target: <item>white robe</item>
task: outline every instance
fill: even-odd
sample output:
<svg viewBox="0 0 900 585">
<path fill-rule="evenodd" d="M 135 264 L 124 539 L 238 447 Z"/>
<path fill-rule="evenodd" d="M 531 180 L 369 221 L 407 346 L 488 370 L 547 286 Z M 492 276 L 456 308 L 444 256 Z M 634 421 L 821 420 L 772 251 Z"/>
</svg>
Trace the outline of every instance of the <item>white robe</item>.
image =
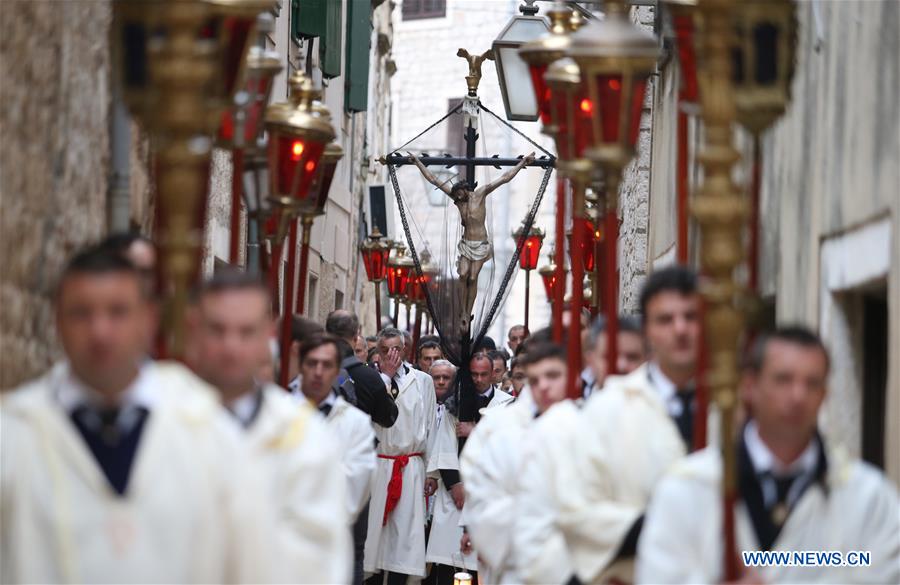
<svg viewBox="0 0 900 585">
<path fill-rule="evenodd" d="M 369 573 L 388 571 L 425 577 L 425 541 L 424 537 L 425 511 L 424 486 L 430 451 L 430 437 L 435 430 L 436 412 L 436 398 L 432 378 L 423 372 L 407 366 L 407 372 L 399 385 L 399 392 L 395 401 L 398 408 L 398 417 L 394 425 L 389 428 L 375 426 L 375 432 L 379 442 L 377 454 L 393 456 L 422 453 L 422 457 L 416 456 L 410 458 L 402 473 L 403 487 L 399 502 L 383 526 L 383 520 L 388 486 L 395 460 L 378 458 L 372 484 L 372 494 L 369 510 L 369 521 L 364 560 L 364 572 Z"/>
<path fill-rule="evenodd" d="M 773 547 L 772 551 L 842 551 L 871 551 L 870 567 L 826 567 L 774 566 L 753 568 L 766 583 L 900 583 L 900 505 L 897 490 L 879 471 L 867 464 L 847 458 L 838 451 L 828 452 L 827 495 L 819 482 L 810 485 L 793 507 Z M 723 549 L 721 501 L 721 458 L 717 447 L 710 447 L 681 461 L 659 484 L 648 509 L 639 543 L 636 575 L 638 583 L 716 583 L 721 581 Z M 739 503 L 735 511 L 737 552 L 760 550 L 747 508 Z"/>
<path fill-rule="evenodd" d="M 350 580 L 349 571 L 352 563 L 351 538 L 346 503 L 346 480 L 341 467 L 335 464 L 341 457 L 338 441 L 320 413 L 306 401 L 297 401 L 281 388 L 272 384 L 265 386 L 260 410 L 247 430 L 247 436 L 252 449 L 269 474 L 271 491 L 267 501 L 274 504 L 278 528 L 277 533 L 280 546 L 276 564 L 282 578 L 291 583 L 345 583 Z"/>
<path fill-rule="evenodd" d="M 437 434 L 437 438 L 429 464 L 428 471 L 438 477 L 438 489 L 436 493 L 433 519 L 425 561 L 454 566 L 462 566 L 471 570 L 478 570 L 476 554 L 461 555 L 460 544 L 464 526 L 461 522 L 461 511 L 456 508 L 451 495 L 444 485 L 437 472 L 441 469 L 460 470 L 460 464 L 456 426 L 458 418 L 449 412 L 444 412 Z M 515 398 L 510 394 L 495 387 L 492 398 L 483 410 L 482 415 L 513 402 Z M 483 418 L 475 428 L 479 428 L 483 422 Z M 467 448 L 472 435 L 466 441 Z"/>
<path fill-rule="evenodd" d="M 557 404 L 538 420 L 527 444 L 519 496 L 520 509 L 515 533 L 519 576 L 527 583 L 565 582 L 575 573 L 582 582 L 589 583 L 614 578 L 627 582 L 632 581 L 633 563 L 629 560 L 612 562 L 630 528 L 643 512 L 654 486 L 666 470 L 685 453 L 683 442 L 660 396 L 647 377 L 646 365 L 627 376 L 608 378 L 603 390 L 592 394 L 580 411 L 569 400 Z"/>
<path fill-rule="evenodd" d="M 478 579 L 484 583 L 520 583 L 515 570 L 513 537 L 514 523 L 517 512 L 515 493 L 523 457 L 521 447 L 528 431 L 535 419 L 535 405 L 526 386 L 513 405 L 500 409 L 492 409 L 484 416 L 468 439 L 460 458 L 460 469 L 466 493 L 466 525 L 475 550 L 481 562 Z"/>
<path fill-rule="evenodd" d="M 574 575 L 574 568 L 564 535 L 559 524 L 559 493 L 573 488 L 576 468 L 568 464 L 570 458 L 578 447 L 578 428 L 580 413 L 577 405 L 568 399 L 551 407 L 531 425 L 520 448 L 522 461 L 516 480 L 517 485 L 515 492 L 516 513 L 513 517 L 512 542 L 514 574 L 523 584 L 565 583 Z"/>
<path fill-rule="evenodd" d="M 273 525 L 260 476 L 235 423 L 219 403 L 217 393 L 178 363 L 146 364 L 145 368 L 155 399 L 139 443 L 125 496 L 117 496 L 77 429 L 56 397 L 68 368 L 60 363 L 45 376 L 2 396 L 2 464 L 0 472 L 0 577 L 1 582 L 176 583 L 243 583 L 269 581 L 273 558 L 270 537 Z"/>
<path fill-rule="evenodd" d="M 341 397 L 337 398 L 326 420 L 341 446 L 341 458 L 343 471 L 347 482 L 346 502 L 349 522 L 353 524 L 370 497 L 372 477 L 376 466 L 375 437 L 370 417 Z"/>
</svg>

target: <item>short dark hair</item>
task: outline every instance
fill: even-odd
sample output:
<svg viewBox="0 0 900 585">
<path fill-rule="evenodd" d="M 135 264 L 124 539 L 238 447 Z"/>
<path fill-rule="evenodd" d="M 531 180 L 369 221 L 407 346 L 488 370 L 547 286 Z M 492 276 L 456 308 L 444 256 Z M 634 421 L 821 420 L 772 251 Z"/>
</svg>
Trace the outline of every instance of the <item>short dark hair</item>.
<svg viewBox="0 0 900 585">
<path fill-rule="evenodd" d="M 527 354 L 525 354 L 521 360 L 522 365 L 526 367 L 548 359 L 557 359 L 565 363 L 567 359 L 566 345 L 550 342 L 539 342 L 530 347 Z"/>
<path fill-rule="evenodd" d="M 483 352 L 477 352 L 472 355 L 469 362 L 470 366 L 473 363 L 477 361 L 486 360 L 491 364 L 491 368 L 493 368 L 493 362 L 487 353 Z"/>
<path fill-rule="evenodd" d="M 118 252 L 101 245 L 92 245 L 82 249 L 71 258 L 62 271 L 57 284 L 56 290 L 58 295 L 67 279 L 74 276 L 81 275 L 98 276 L 119 273 L 134 277 L 137 283 L 141 285 L 141 277 L 139 271 L 130 260 Z M 141 286 L 142 293 L 145 287 Z"/>
<path fill-rule="evenodd" d="M 826 374 L 830 368 L 830 357 L 827 349 L 819 336 L 807 327 L 800 325 L 788 325 L 779 327 L 772 331 L 760 334 L 754 342 L 745 362 L 745 367 L 751 371 L 757 373 L 761 371 L 764 365 L 768 346 L 771 341 L 778 341 L 788 343 L 809 349 L 817 349 L 822 352 L 826 363 Z"/>
<path fill-rule="evenodd" d="M 641 335 L 643 334 L 642 321 L 641 317 L 638 315 L 620 315 L 618 323 L 620 333 L 621 332 L 626 332 L 635 333 Z"/>
<path fill-rule="evenodd" d="M 524 331 L 525 331 L 525 326 L 520 324 L 516 324 L 518 325 L 513 325 L 508 331 L 508 336 L 510 336 L 513 332 L 514 331 L 520 329 Z"/>
<path fill-rule="evenodd" d="M 332 345 L 335 350 L 335 365 L 339 366 L 341 362 L 341 352 L 338 338 L 326 333 L 317 333 L 306 339 L 302 344 L 299 351 L 299 361 L 301 364 L 307 355 L 312 351 L 326 345 Z"/>
<path fill-rule="evenodd" d="M 492 362 L 496 360 L 500 360 L 505 364 L 508 358 L 505 353 L 499 350 L 492 350 L 487 352 L 488 357 L 492 360 Z"/>
<path fill-rule="evenodd" d="M 441 348 L 439 344 L 436 341 L 429 340 L 419 343 L 416 354 L 417 360 L 421 355 L 424 349 L 436 349 L 440 350 Z"/>
<path fill-rule="evenodd" d="M 420 345 L 428 342 L 434 342 L 440 344 L 440 337 L 437 335 L 424 335 L 419 338 L 418 342 Z"/>
<path fill-rule="evenodd" d="M 680 265 L 674 265 L 652 272 L 646 279 L 640 295 L 640 313 L 645 319 L 647 315 L 647 306 L 654 297 L 664 292 L 677 292 L 685 296 L 694 294 L 698 292 L 698 284 L 696 272 L 688 268 Z"/>
<path fill-rule="evenodd" d="M 518 367 L 524 366 L 524 360 L 525 356 L 524 355 L 511 358 L 509 370 L 511 371 Z"/>
<path fill-rule="evenodd" d="M 196 299 L 201 299 L 207 295 L 238 291 L 251 291 L 260 293 L 267 301 L 267 306 L 271 308 L 271 294 L 267 285 L 257 276 L 236 268 L 225 268 L 216 271 L 214 275 L 200 284 L 196 292 Z"/>
<path fill-rule="evenodd" d="M 326 319 L 325 326 L 325 331 L 342 339 L 350 339 L 355 337 L 359 334 L 360 324 L 358 317 L 353 313 L 344 309 L 338 309 L 329 313 Z"/>
<path fill-rule="evenodd" d="M 377 337 L 377 341 L 380 342 L 384 339 L 391 338 L 399 337 L 404 338 L 404 344 L 405 342 L 404 335 L 402 331 L 396 328 L 392 327 L 385 327 L 379 332 Z"/>
<path fill-rule="evenodd" d="M 154 242 L 145 236 L 137 232 L 116 232 L 109 235 L 99 243 L 99 246 L 116 252 L 122 254 L 126 254 L 132 245 L 137 242 L 141 242 L 155 248 Z"/>
<path fill-rule="evenodd" d="M 496 344 L 494 339 L 489 336 L 485 335 L 477 345 L 475 348 L 475 352 L 482 351 L 496 350 Z"/>
<path fill-rule="evenodd" d="M 618 330 L 620 333 L 625 332 L 642 335 L 643 333 L 640 317 L 629 315 L 619 315 L 617 322 L 618 324 Z M 606 320 L 604 315 L 598 315 L 593 321 L 589 329 L 589 333 L 588 342 L 591 347 L 595 347 L 600 337 L 606 329 Z"/>
<path fill-rule="evenodd" d="M 368 344 L 368 342 L 377 343 L 378 338 L 377 335 L 371 335 L 365 337 L 365 340 Z"/>
<path fill-rule="evenodd" d="M 323 326 L 314 320 L 298 315 L 291 315 L 291 338 L 293 342 L 298 342 L 302 345 L 308 339 L 316 335 L 323 334 L 325 331 Z"/>
</svg>

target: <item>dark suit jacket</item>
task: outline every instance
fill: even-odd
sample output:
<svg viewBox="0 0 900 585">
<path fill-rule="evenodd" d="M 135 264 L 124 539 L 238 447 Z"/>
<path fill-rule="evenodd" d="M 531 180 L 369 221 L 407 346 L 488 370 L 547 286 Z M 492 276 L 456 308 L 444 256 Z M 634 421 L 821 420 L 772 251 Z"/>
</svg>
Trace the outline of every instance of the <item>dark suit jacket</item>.
<svg viewBox="0 0 900 585">
<path fill-rule="evenodd" d="M 349 344 L 340 339 L 342 361 L 340 366 L 345 369 L 354 383 L 358 408 L 370 416 L 373 422 L 385 428 L 390 427 L 395 423 L 398 415 L 398 410 L 394 401 L 386 390 L 385 385 L 378 373 L 367 366 L 357 358 Z"/>
</svg>

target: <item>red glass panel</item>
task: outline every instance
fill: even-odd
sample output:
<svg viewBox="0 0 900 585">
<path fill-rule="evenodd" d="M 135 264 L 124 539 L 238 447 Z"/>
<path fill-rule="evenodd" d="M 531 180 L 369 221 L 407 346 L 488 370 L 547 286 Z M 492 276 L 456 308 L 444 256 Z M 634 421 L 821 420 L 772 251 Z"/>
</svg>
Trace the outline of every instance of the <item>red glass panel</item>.
<svg viewBox="0 0 900 585">
<path fill-rule="evenodd" d="M 410 271 L 409 267 L 403 266 L 388 266 L 387 273 L 387 277 L 388 291 L 391 296 L 396 296 L 406 291 L 410 275 Z"/>
<path fill-rule="evenodd" d="M 380 250 L 375 249 L 371 250 L 363 250 L 362 254 L 368 280 L 374 282 L 384 280 L 386 276 L 387 264 L 389 249 Z"/>
<path fill-rule="evenodd" d="M 576 257 L 581 258 L 582 264 L 586 272 L 593 272 L 595 264 L 595 245 L 601 236 L 600 232 L 589 219 L 580 219 L 584 224 L 585 235 L 589 238 L 587 241 L 581 243 L 577 250 L 573 247 L 572 234 L 567 234 L 571 260 L 574 262 Z"/>
<path fill-rule="evenodd" d="M 555 271 L 548 273 L 542 273 L 541 275 L 548 301 L 552 301 L 558 280 Z"/>
<path fill-rule="evenodd" d="M 273 164 L 278 168 L 275 176 L 274 191 L 273 195 L 281 197 L 289 197 L 303 201 L 307 196 L 324 148 L 324 144 L 310 141 L 306 142 L 289 136 L 278 135 L 275 140 L 270 141 L 270 157 L 274 157 L 274 161 L 270 158 L 270 170 Z"/>
<path fill-rule="evenodd" d="M 223 74 L 224 88 L 226 95 L 231 95 L 236 91 L 245 52 L 249 39 L 249 33 L 255 22 L 255 18 L 226 17 L 223 24 L 225 31 L 225 46 L 222 52 L 223 64 Z"/>
<path fill-rule="evenodd" d="M 558 155 L 564 160 L 581 157 L 586 147 L 593 143 L 593 128 L 590 120 L 595 109 L 582 88 L 571 94 L 560 92 L 551 93 L 551 106 L 552 122 L 558 127 L 557 144 Z"/>
<path fill-rule="evenodd" d="M 681 72 L 681 95 L 683 100 L 694 103 L 698 100 L 698 89 L 696 56 L 693 41 L 694 28 L 692 16 L 676 16 L 674 21 Z"/>
<path fill-rule="evenodd" d="M 622 76 L 601 74 L 596 79 L 601 120 L 601 133 L 600 142 L 607 145 L 620 142 L 620 126 L 623 86 Z M 640 125 L 640 120 L 646 86 L 646 77 L 633 81 L 633 88 L 632 101 L 628 115 L 628 145 L 633 148 L 636 144 Z"/>
<path fill-rule="evenodd" d="M 323 213 L 330 189 L 335 173 L 338 161 L 332 161 L 334 162 L 322 163 L 319 171 L 314 178 L 313 182 L 310 189 L 311 193 L 315 195 L 316 199 L 315 205 L 317 214 Z"/>
<path fill-rule="evenodd" d="M 586 94 L 586 92 L 583 88 L 573 96 L 574 102 L 575 134 L 574 136 L 576 157 L 582 157 L 586 148 L 594 144 L 594 136 L 592 118 L 595 109 L 593 104 Z"/>
<path fill-rule="evenodd" d="M 527 270 L 534 270 L 537 266 L 543 238 L 536 235 L 531 235 L 525 239 L 520 253 L 519 260 L 520 268 Z"/>
<path fill-rule="evenodd" d="M 550 110 L 551 104 L 551 90 L 544 80 L 544 75 L 547 69 L 547 64 L 541 65 L 530 65 L 529 70 L 542 124 L 547 125 L 551 123 L 551 114 Z"/>
</svg>

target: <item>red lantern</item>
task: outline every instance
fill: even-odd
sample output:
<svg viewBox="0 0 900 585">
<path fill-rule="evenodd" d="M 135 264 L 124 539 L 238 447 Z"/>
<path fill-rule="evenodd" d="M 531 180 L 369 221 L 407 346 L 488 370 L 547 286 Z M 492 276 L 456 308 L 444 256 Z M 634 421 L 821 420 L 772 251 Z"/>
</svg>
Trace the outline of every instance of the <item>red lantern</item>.
<svg viewBox="0 0 900 585">
<path fill-rule="evenodd" d="M 312 103 L 315 93 L 312 81 L 299 71 L 290 78 L 291 93 L 290 101 L 270 106 L 266 113 L 265 122 L 269 137 L 268 153 L 269 163 L 270 197 L 278 203 L 290 209 L 291 213 L 296 213 L 306 204 L 326 144 L 336 137 L 330 122 L 314 111 Z"/>
<path fill-rule="evenodd" d="M 666 0 L 666 4 L 672 14 L 673 25 L 681 72 L 680 99 L 685 102 L 694 103 L 698 101 L 698 87 L 696 53 L 694 43 L 696 0 Z"/>
<path fill-rule="evenodd" d="M 585 232 L 589 236 L 587 240 L 580 245 L 576 255 L 572 239 L 572 231 L 567 232 L 571 260 L 574 261 L 576 256 L 580 258 L 584 267 L 585 272 L 590 273 L 594 271 L 596 259 L 595 254 L 596 244 L 602 241 L 602 230 L 600 226 L 595 226 L 594 222 L 586 218 L 576 218 L 575 221 L 579 221 L 583 223 Z"/>
<path fill-rule="evenodd" d="M 397 254 L 388 260 L 387 277 L 388 295 L 396 299 L 406 298 L 411 272 L 414 265 L 411 259 L 405 255 L 405 247 L 401 247 L 397 249 Z"/>
<path fill-rule="evenodd" d="M 655 36 L 635 26 L 629 19 L 627 5 L 621 0 L 612 0 L 606 3 L 607 8 L 606 19 L 593 21 L 572 36 L 571 46 L 567 54 L 577 63 L 589 100 L 593 106 L 591 112 L 592 132 L 585 156 L 619 172 L 634 157 L 647 79 L 656 66 L 659 50 Z"/>
<path fill-rule="evenodd" d="M 533 226 L 522 242 L 522 246 L 520 250 L 519 261 L 520 268 L 527 271 L 536 269 L 540 252 L 545 235 L 544 231 L 538 227 Z M 523 240 L 523 226 L 520 226 L 512 235 L 517 247 L 521 239 Z"/>
<path fill-rule="evenodd" d="M 555 135 L 558 153 L 561 160 L 568 161 L 583 158 L 585 151 L 594 141 L 594 129 L 591 122 L 594 111 L 594 104 L 588 97 L 587 91 L 582 82 L 577 64 L 571 59 L 565 58 L 557 61 L 549 67 L 545 76 L 545 80 L 551 89 L 551 101 L 550 108 L 551 122 L 556 131 Z"/>
<path fill-rule="evenodd" d="M 568 271 L 564 266 L 562 273 L 562 278 L 557 280 L 556 273 L 556 268 L 551 255 L 550 259 L 550 263 L 541 268 L 539 272 L 543 282 L 548 301 L 552 303 L 555 296 L 556 287 L 561 286 L 565 287 L 566 277 Z"/>
<path fill-rule="evenodd" d="M 253 46 L 247 56 L 246 79 L 242 98 L 245 104 L 235 106 L 223 112 L 217 141 L 219 145 L 225 148 L 233 148 L 238 144 L 254 146 L 261 131 L 261 123 L 264 110 L 271 94 L 273 78 L 282 68 L 277 52 L 266 50 Z M 244 118 L 242 123 L 243 131 L 240 137 L 235 137 L 235 119 L 238 109 L 243 109 Z"/>
<path fill-rule="evenodd" d="M 370 282 L 380 282 L 386 279 L 387 272 L 387 264 L 390 251 L 390 246 L 388 242 L 383 239 L 383 236 L 377 226 L 360 246 L 360 251 L 362 255 L 367 277 Z"/>
<path fill-rule="evenodd" d="M 274 8 L 277 3 L 272 0 L 208 0 L 212 6 L 215 17 L 210 25 L 209 36 L 218 38 L 221 45 L 222 73 L 221 80 L 222 95 L 229 99 L 244 82 L 245 58 L 256 28 L 257 16 Z"/>
</svg>

